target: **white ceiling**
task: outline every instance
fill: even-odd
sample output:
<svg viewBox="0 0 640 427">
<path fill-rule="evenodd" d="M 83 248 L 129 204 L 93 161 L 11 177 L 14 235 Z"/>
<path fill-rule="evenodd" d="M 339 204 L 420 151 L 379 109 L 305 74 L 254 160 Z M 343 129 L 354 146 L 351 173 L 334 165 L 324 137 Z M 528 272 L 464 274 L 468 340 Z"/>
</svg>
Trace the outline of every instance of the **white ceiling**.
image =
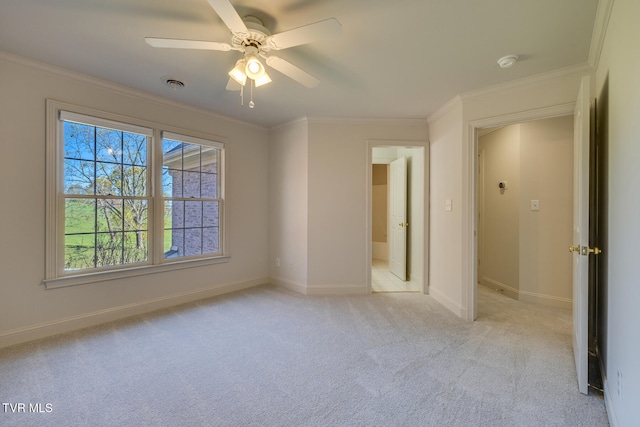
<svg viewBox="0 0 640 427">
<path fill-rule="evenodd" d="M 205 0 L 0 0 L 0 49 L 210 110 L 240 120 L 269 127 L 303 116 L 318 116 L 360 118 L 424 118 L 458 94 L 507 81 L 587 62 L 598 0 L 230 0 L 241 15 L 259 16 L 273 34 L 332 17 L 341 22 L 343 29 L 341 36 L 279 51 L 278 55 L 320 79 L 322 84 L 310 90 L 274 70 L 269 72 L 274 82 L 254 90 L 255 109 L 240 106 L 239 92 L 226 91 L 228 72 L 240 56 L 239 52 L 225 52 L 152 48 L 143 41 L 145 36 L 229 42 L 229 30 Z M 517 54 L 522 59 L 511 69 L 500 69 L 495 61 L 506 54 Z M 184 81 L 186 88 L 173 90 L 162 84 L 161 78 L 168 75 Z"/>
</svg>

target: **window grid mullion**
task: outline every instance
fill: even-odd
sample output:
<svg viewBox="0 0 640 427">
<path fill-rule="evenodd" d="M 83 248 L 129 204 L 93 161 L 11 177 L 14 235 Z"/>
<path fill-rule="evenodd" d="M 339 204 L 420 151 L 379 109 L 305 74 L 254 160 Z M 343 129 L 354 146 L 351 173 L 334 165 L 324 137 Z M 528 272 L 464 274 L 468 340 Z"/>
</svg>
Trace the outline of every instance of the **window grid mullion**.
<svg viewBox="0 0 640 427">
<path fill-rule="evenodd" d="M 94 246 L 93 267 L 96 268 L 97 266 L 98 252 L 98 238 L 97 234 L 98 228 L 98 200 L 96 197 L 94 200 Z M 97 127 L 93 127 L 94 132 L 93 141 L 93 161 L 94 165 L 93 170 L 94 174 L 93 181 L 93 194 L 96 195 L 97 193 Z"/>
<path fill-rule="evenodd" d="M 120 264 L 124 264 L 125 245 L 126 235 L 125 225 L 126 209 L 126 202 L 124 198 L 122 200 L 122 208 L 121 225 L 122 229 L 121 244 L 121 249 Z M 124 157 L 124 132 L 120 132 L 120 173 L 120 193 L 123 197 L 125 192 L 124 185 L 124 167 L 123 163 Z M 147 257 L 148 259 L 148 252 Z"/>
</svg>

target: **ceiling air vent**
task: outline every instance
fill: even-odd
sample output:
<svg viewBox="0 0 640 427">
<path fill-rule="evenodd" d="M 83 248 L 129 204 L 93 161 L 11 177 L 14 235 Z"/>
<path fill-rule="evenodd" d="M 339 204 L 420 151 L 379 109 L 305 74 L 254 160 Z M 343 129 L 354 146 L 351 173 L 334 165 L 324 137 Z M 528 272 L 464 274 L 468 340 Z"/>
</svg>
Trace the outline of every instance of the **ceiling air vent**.
<svg viewBox="0 0 640 427">
<path fill-rule="evenodd" d="M 172 89 L 176 90 L 179 89 L 183 88 L 187 85 L 184 82 L 173 77 L 167 76 L 165 76 L 161 79 L 164 84 Z"/>
</svg>

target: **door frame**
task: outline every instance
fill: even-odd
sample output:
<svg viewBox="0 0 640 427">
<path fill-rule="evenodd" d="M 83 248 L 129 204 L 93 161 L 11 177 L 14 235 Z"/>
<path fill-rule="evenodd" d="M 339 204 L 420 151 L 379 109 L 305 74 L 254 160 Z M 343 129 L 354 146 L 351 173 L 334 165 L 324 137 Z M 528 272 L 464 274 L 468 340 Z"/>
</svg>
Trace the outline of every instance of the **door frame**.
<svg viewBox="0 0 640 427">
<path fill-rule="evenodd" d="M 462 150 L 463 164 L 462 211 L 462 284 L 461 317 L 469 321 L 474 321 L 477 317 L 478 246 L 478 133 L 479 129 L 510 125 L 524 122 L 573 115 L 575 102 L 516 113 L 469 121 L 464 129 L 466 136 L 462 137 L 467 140 L 466 149 Z"/>
<path fill-rule="evenodd" d="M 412 238 L 419 237 L 417 245 L 421 253 L 422 267 L 418 269 L 422 272 L 421 285 L 421 293 L 428 294 L 428 274 L 429 256 L 428 252 L 429 230 L 429 215 L 428 211 L 429 195 L 429 142 L 425 140 L 367 140 L 366 149 L 366 202 L 366 208 L 365 225 L 366 229 L 365 254 L 365 277 L 368 294 L 372 293 L 371 277 L 372 263 L 372 176 L 373 148 L 399 148 L 422 149 L 423 155 L 423 168 L 424 176 L 419 180 L 422 184 L 422 199 L 419 208 L 422 213 L 419 218 L 413 219 L 413 223 L 421 222 L 423 233 L 410 231 Z"/>
</svg>

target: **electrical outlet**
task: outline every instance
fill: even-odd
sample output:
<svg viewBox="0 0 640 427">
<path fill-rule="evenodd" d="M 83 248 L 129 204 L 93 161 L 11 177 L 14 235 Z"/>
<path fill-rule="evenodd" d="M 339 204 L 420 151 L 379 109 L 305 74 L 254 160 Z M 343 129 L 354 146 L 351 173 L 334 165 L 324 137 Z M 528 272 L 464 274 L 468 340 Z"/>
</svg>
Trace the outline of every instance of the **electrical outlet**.
<svg viewBox="0 0 640 427">
<path fill-rule="evenodd" d="M 276 258 L 275 261 L 275 265 L 276 267 L 280 267 L 280 258 Z"/>
</svg>

